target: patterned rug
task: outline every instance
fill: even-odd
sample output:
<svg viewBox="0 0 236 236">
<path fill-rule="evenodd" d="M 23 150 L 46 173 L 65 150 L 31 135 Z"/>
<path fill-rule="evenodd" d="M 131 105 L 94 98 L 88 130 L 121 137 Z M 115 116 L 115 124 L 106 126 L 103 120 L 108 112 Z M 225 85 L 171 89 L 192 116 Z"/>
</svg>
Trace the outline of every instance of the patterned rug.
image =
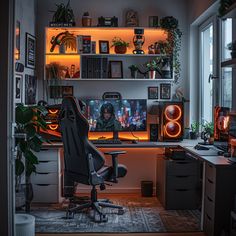
<svg viewBox="0 0 236 236">
<path fill-rule="evenodd" d="M 130 232 L 185 232 L 200 231 L 200 213 L 197 211 L 184 210 L 186 211 L 168 211 L 164 209 L 156 198 L 123 198 L 119 199 L 112 199 L 113 203 L 121 205 L 125 207 L 125 213 L 122 215 L 117 215 L 117 210 L 105 208 L 104 211 L 108 217 L 108 222 L 104 223 L 94 223 L 87 212 L 76 213 L 74 219 L 65 219 L 65 210 L 57 207 L 33 207 L 31 212 L 36 218 L 36 232 L 45 233 L 67 233 L 94 232 L 92 233 L 101 232 L 114 233 L 121 232 L 121 233 Z"/>
</svg>

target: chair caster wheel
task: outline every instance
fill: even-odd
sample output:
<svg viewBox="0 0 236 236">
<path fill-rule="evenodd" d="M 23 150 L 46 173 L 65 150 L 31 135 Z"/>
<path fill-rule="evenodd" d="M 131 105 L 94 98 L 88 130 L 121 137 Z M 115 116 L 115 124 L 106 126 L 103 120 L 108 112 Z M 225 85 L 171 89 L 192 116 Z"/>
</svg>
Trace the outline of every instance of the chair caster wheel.
<svg viewBox="0 0 236 236">
<path fill-rule="evenodd" d="M 66 219 L 73 219 L 74 217 L 74 212 L 68 211 L 67 211 L 66 215 Z"/>
<path fill-rule="evenodd" d="M 122 207 L 122 209 L 118 209 L 118 215 L 122 215 L 126 212 L 125 211 Z"/>
</svg>

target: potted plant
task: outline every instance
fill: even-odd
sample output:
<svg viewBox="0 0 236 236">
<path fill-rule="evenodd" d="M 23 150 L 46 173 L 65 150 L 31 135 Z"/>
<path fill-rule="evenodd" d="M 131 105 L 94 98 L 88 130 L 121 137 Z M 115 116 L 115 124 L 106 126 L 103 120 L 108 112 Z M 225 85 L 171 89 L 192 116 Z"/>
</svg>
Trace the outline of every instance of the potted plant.
<svg viewBox="0 0 236 236">
<path fill-rule="evenodd" d="M 156 70 L 161 76 L 161 60 L 159 60 L 153 59 L 153 60 L 147 63 L 146 66 L 148 68 L 149 78 L 151 79 L 155 79 L 156 77 Z"/>
<path fill-rule="evenodd" d="M 227 46 L 228 50 L 231 50 L 231 56 L 232 58 L 236 58 L 236 39 L 235 41 L 228 44 Z"/>
<path fill-rule="evenodd" d="M 112 42 L 112 46 L 110 47 L 114 47 L 114 49 L 115 53 L 120 54 L 125 54 L 127 50 L 127 47 L 129 47 L 129 43 L 127 42 L 126 42 L 120 38 L 118 37 L 114 37 L 116 38 L 113 38 Z"/>
<path fill-rule="evenodd" d="M 75 20 L 72 8 L 70 6 L 70 0 L 69 0 L 65 6 L 63 3 L 59 4 L 60 5 L 56 4 L 57 8 L 56 11 L 50 11 L 54 13 L 52 21 L 53 24 L 57 23 L 58 24 L 71 24 L 71 26 L 75 26 Z"/>
<path fill-rule="evenodd" d="M 168 47 L 167 42 L 162 40 L 160 40 L 156 42 L 154 47 L 155 49 L 155 54 L 166 54 L 166 51 Z"/>
<path fill-rule="evenodd" d="M 90 27 L 92 24 L 92 18 L 90 17 L 88 12 L 85 12 L 82 17 L 82 26 L 86 27 Z"/>
<path fill-rule="evenodd" d="M 205 121 L 202 125 L 203 129 L 203 132 L 205 132 L 205 136 L 206 135 L 208 139 L 208 143 L 211 144 L 213 144 L 214 140 L 214 126 L 213 122 L 209 122 Z"/>
<path fill-rule="evenodd" d="M 180 65 L 179 52 L 181 48 L 181 41 L 182 33 L 178 27 L 178 20 L 172 16 L 165 16 L 167 17 L 163 17 L 160 21 L 160 25 L 167 33 L 167 43 L 165 49 L 166 47 L 166 53 L 171 54 L 172 54 L 173 58 L 174 82 L 177 83 L 180 77 L 180 73 L 181 69 Z"/>
<path fill-rule="evenodd" d="M 129 66 L 129 68 L 131 72 L 131 78 L 137 78 L 138 67 L 136 65 L 133 65 Z"/>
<path fill-rule="evenodd" d="M 200 125 L 199 123 L 195 121 L 195 123 L 194 121 L 191 125 L 190 135 L 190 139 L 197 139 Z"/>
<path fill-rule="evenodd" d="M 25 187 L 26 185 L 25 192 L 26 190 L 25 199 L 25 207 L 26 211 L 30 211 L 30 204 L 33 198 L 33 192 L 30 177 L 33 172 L 36 172 L 36 166 L 38 163 L 38 159 L 34 152 L 40 152 L 42 144 L 45 141 L 40 135 L 37 131 L 40 128 L 46 130 L 46 123 L 41 116 L 46 114 L 47 110 L 42 106 L 33 106 L 29 107 L 21 104 L 16 107 L 15 112 L 16 127 L 15 130 L 16 136 L 17 154 L 15 162 L 15 169 L 16 185 L 15 187 L 16 191 L 16 195 L 20 191 L 22 183 L 21 182 L 22 178 L 22 174 L 25 173 Z"/>
</svg>

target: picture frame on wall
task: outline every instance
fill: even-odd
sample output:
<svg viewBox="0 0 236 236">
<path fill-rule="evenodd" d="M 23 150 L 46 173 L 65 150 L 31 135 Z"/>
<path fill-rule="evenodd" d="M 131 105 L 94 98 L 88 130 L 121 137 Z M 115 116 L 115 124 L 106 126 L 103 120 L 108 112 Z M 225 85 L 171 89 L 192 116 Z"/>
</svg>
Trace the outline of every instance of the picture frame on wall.
<svg viewBox="0 0 236 236">
<path fill-rule="evenodd" d="M 15 75 L 14 88 L 14 102 L 17 104 L 22 103 L 22 87 L 23 79 L 23 75 L 19 74 L 17 74 Z"/>
<path fill-rule="evenodd" d="M 109 41 L 99 40 L 99 53 L 102 54 L 109 54 Z"/>
<path fill-rule="evenodd" d="M 25 77 L 25 104 L 28 105 L 32 105 L 36 104 L 36 95 L 37 85 L 37 81 L 36 76 L 32 75 L 30 75 L 26 74 Z"/>
<path fill-rule="evenodd" d="M 20 31 L 21 33 L 20 26 L 20 21 L 17 20 L 16 22 L 15 35 L 15 60 L 20 60 Z"/>
<path fill-rule="evenodd" d="M 36 61 L 36 54 L 35 56 L 36 50 L 36 38 L 32 35 L 28 33 L 26 33 L 25 51 L 25 65 L 26 67 L 31 69 L 35 69 Z"/>
<path fill-rule="evenodd" d="M 171 97 L 171 84 L 166 83 L 162 83 L 161 85 L 160 83 L 160 99 L 164 99 L 169 100 Z"/>
<path fill-rule="evenodd" d="M 155 87 L 148 87 L 148 99 L 158 99 L 158 87 L 157 86 Z"/>
<path fill-rule="evenodd" d="M 62 97 L 69 96 L 73 96 L 73 86 L 62 86 Z"/>
<path fill-rule="evenodd" d="M 123 65 L 122 61 L 109 61 L 109 66 L 110 78 L 123 78 Z"/>
</svg>

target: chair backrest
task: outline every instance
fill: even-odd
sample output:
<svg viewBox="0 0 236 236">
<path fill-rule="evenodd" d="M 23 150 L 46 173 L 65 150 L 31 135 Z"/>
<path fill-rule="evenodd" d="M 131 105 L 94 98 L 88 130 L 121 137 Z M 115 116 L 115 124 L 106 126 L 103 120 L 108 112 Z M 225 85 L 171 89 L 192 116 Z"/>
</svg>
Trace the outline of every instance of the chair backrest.
<svg viewBox="0 0 236 236">
<path fill-rule="evenodd" d="M 87 120 L 81 111 L 81 107 L 82 103 L 73 97 L 65 97 L 62 102 L 61 112 L 59 116 L 62 138 L 64 149 L 64 158 L 65 172 L 70 175 L 75 177 L 76 181 L 86 184 L 89 184 L 89 175 L 88 154 L 92 154 L 93 157 L 95 170 L 99 169 L 105 164 L 105 159 L 102 153 L 98 151 L 94 145 L 88 140 L 89 125 Z"/>
</svg>

